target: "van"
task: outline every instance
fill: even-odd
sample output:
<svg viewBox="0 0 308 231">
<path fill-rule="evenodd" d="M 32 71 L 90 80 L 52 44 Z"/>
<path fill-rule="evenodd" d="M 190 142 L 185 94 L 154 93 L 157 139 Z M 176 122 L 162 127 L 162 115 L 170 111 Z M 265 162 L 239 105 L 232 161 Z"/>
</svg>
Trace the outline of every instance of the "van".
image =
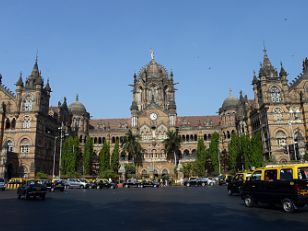
<svg viewBox="0 0 308 231">
<path fill-rule="evenodd" d="M 293 164 L 273 165 L 256 169 L 251 175 L 250 180 L 246 181 L 241 188 L 240 193 L 245 205 L 248 207 L 252 207 L 259 202 L 262 202 L 272 204 L 280 204 L 285 212 L 291 213 L 300 208 L 308 204 L 308 163 L 301 163 L 299 164 Z"/>
</svg>

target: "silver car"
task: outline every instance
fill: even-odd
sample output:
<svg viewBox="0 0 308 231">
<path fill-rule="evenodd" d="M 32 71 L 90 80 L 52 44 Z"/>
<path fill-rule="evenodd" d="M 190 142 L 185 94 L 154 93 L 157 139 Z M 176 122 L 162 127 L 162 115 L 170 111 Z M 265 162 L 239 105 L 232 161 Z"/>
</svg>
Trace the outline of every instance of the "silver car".
<svg viewBox="0 0 308 231">
<path fill-rule="evenodd" d="M 64 181 L 64 183 L 66 188 L 77 188 L 84 189 L 89 187 L 89 185 L 85 182 L 78 180 L 80 179 L 74 179 L 70 178 Z"/>
<path fill-rule="evenodd" d="M 6 187 L 5 186 L 5 182 L 3 178 L 0 178 L 0 190 L 4 191 Z"/>
</svg>

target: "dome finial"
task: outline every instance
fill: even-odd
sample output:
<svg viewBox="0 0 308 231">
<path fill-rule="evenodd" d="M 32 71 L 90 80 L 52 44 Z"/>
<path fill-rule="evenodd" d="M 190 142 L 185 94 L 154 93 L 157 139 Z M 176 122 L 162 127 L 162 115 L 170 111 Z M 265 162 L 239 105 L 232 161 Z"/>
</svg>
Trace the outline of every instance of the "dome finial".
<svg viewBox="0 0 308 231">
<path fill-rule="evenodd" d="M 76 102 L 80 101 L 79 100 L 79 95 L 77 93 L 76 98 Z"/>
<path fill-rule="evenodd" d="M 229 88 L 229 96 L 232 96 L 232 90 L 233 89 Z"/>
<path fill-rule="evenodd" d="M 151 54 L 150 53 L 151 57 L 151 60 L 154 60 L 155 58 L 154 54 L 154 50 L 152 49 L 150 50 Z"/>
</svg>

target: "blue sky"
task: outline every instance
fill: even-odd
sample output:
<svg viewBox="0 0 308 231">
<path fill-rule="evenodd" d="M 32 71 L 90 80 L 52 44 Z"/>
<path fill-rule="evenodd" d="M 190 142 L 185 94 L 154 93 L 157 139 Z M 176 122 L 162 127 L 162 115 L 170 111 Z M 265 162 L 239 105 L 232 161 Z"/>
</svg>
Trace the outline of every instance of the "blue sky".
<svg viewBox="0 0 308 231">
<path fill-rule="evenodd" d="M 3 83 L 13 91 L 21 70 L 25 79 L 31 72 L 38 49 L 39 67 L 45 80 L 49 77 L 52 90 L 51 105 L 55 106 L 65 95 L 70 103 L 74 102 L 77 92 L 80 100 L 94 118 L 120 118 L 129 117 L 132 97 L 131 89 L 128 85 L 133 82 L 133 74 L 150 61 L 150 49 L 154 49 L 156 61 L 174 72 L 174 80 L 178 82 L 176 96 L 177 110 L 178 116 L 195 115 L 215 115 L 229 93 L 229 89 L 233 90 L 233 95 L 238 96 L 241 89 L 251 99 L 253 95 L 251 83 L 253 70 L 259 71 L 259 65 L 263 58 L 263 44 L 265 44 L 272 64 L 279 69 L 281 61 L 289 74 L 289 82 L 302 72 L 302 61 L 308 54 L 308 46 L 307 17 L 308 1 L 298 1 L 260 0 L 256 1 L 240 0 L 216 0 L 210 1 L 202 0 L 186 1 L 158 0 L 154 1 L 138 0 L 89 1 L 73 0 L 55 0 L 51 1 L 31 0 L 0 1 L 0 72 L 3 77 Z"/>
</svg>

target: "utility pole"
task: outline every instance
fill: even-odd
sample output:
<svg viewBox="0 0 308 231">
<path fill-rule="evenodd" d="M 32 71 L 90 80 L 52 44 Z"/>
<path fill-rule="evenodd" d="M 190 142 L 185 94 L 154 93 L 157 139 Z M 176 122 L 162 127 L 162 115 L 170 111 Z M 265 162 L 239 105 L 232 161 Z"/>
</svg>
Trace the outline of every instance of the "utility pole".
<svg viewBox="0 0 308 231">
<path fill-rule="evenodd" d="M 59 179 L 61 179 L 61 166 L 62 168 L 61 163 L 62 148 L 63 136 L 63 121 L 61 124 L 61 127 L 57 128 L 60 130 L 60 148 L 59 163 Z"/>
</svg>

